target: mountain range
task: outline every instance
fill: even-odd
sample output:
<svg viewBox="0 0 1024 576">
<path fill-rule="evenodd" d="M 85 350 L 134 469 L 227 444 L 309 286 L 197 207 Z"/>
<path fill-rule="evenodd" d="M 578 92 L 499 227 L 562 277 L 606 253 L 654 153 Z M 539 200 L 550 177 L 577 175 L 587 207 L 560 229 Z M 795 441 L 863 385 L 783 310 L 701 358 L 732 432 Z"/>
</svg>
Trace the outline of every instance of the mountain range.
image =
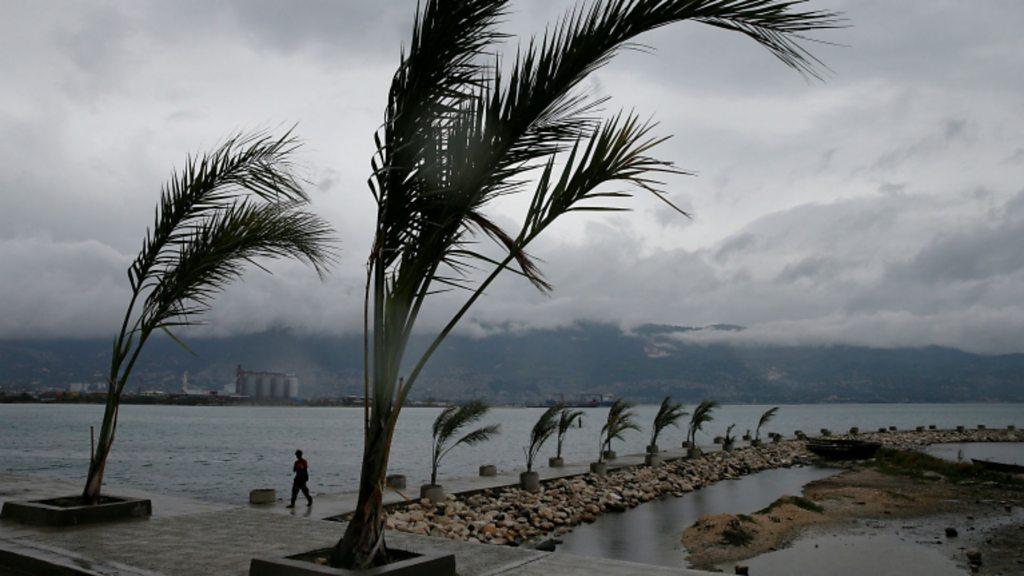
<svg viewBox="0 0 1024 576">
<path fill-rule="evenodd" d="M 494 403 L 537 403 L 560 395 L 609 394 L 641 402 L 655 402 L 668 393 L 686 403 L 709 397 L 724 402 L 938 402 L 1024 401 L 1024 354 L 980 355 L 949 348 L 875 348 L 852 346 L 763 346 L 689 343 L 679 337 L 695 330 L 740 331 L 743 327 L 723 324 L 701 327 L 647 324 L 628 331 L 606 324 L 580 323 L 559 329 L 499 331 L 484 337 L 451 335 L 432 359 L 412 395 L 420 399 L 463 400 L 480 397 Z M 154 338 L 143 353 L 129 386 L 142 390 L 176 391 L 186 370 L 191 386 L 221 389 L 233 382 L 237 364 L 251 370 L 290 372 L 299 375 L 302 395 L 310 399 L 362 393 L 362 338 L 358 335 L 303 335 L 283 330 L 231 337 L 187 340 L 193 355 L 166 338 Z M 0 340 L 0 390 L 10 391 L 65 387 L 72 382 L 101 383 L 109 361 L 110 341 L 98 340 Z M 429 342 L 421 336 L 411 343 L 410 357 Z"/>
</svg>

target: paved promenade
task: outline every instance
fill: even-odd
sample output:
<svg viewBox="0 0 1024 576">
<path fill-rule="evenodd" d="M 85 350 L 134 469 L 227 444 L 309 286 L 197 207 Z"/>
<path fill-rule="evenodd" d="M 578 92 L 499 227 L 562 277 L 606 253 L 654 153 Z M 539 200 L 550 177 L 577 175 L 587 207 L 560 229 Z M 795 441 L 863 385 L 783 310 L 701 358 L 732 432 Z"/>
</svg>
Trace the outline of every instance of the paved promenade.
<svg viewBox="0 0 1024 576">
<path fill-rule="evenodd" d="M 222 575 L 241 576 L 247 574 L 250 559 L 256 556 L 278 557 L 333 545 L 343 532 L 345 524 L 321 519 L 351 510 L 355 501 L 354 495 L 319 496 L 311 510 L 301 505 L 295 511 L 283 509 L 283 503 L 264 507 L 215 504 L 183 498 L 147 494 L 113 484 L 106 489 L 109 494 L 150 497 L 154 503 L 152 518 L 62 529 L 32 527 L 0 520 L 0 545 L 14 543 L 64 551 L 103 563 L 114 563 L 166 576 Z M 389 531 L 389 544 L 414 551 L 449 551 L 455 554 L 460 576 L 506 575 L 511 576 L 549 576 L 553 574 L 597 576 L 698 576 L 710 574 L 702 571 L 668 568 L 521 548 L 471 543 Z M 33 499 L 76 493 L 81 486 L 51 479 L 0 474 L 0 504 L 7 499 Z M 448 491 L 475 490 L 514 483 L 518 476 L 509 473 L 489 478 L 472 478 L 450 482 Z M 586 465 L 575 465 L 550 473 L 560 476 L 587 472 Z M 613 467 L 639 464 L 642 456 L 621 457 Z M 390 494 L 389 501 L 400 501 L 401 495 Z"/>
</svg>

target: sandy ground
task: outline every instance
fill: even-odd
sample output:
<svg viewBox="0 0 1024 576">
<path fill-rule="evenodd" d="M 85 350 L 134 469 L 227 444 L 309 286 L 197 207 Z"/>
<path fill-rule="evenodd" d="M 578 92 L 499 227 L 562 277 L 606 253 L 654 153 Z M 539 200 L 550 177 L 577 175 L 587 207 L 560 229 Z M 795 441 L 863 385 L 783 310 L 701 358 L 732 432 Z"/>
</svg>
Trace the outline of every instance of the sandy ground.
<svg viewBox="0 0 1024 576">
<path fill-rule="evenodd" d="M 686 559 L 696 568 L 710 568 L 728 562 L 738 561 L 784 547 L 810 527 L 837 527 L 864 519 L 922 518 L 937 515 L 972 519 L 976 517 L 1006 515 L 1009 511 L 1024 505 L 1024 491 L 986 483 L 965 485 L 950 482 L 936 473 L 923 479 L 884 474 L 870 468 L 855 466 L 838 475 L 808 484 L 803 491 L 803 498 L 791 496 L 783 497 L 767 509 L 748 515 L 720 515 L 703 517 L 683 532 L 682 544 L 693 553 Z M 1024 547 L 1024 529 L 1011 525 L 997 527 L 992 533 L 973 538 L 984 559 L 978 570 L 984 574 L 1024 574 L 1024 565 L 1020 564 Z M 966 565 L 965 548 L 956 551 Z"/>
</svg>

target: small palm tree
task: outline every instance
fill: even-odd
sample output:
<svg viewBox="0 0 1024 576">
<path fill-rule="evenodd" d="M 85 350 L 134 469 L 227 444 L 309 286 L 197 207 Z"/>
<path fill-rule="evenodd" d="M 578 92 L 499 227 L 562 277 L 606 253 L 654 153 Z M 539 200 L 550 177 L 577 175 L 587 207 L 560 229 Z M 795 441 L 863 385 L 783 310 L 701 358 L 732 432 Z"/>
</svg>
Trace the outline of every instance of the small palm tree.
<svg viewBox="0 0 1024 576">
<path fill-rule="evenodd" d="M 490 425 L 479 428 L 464 435 L 453 443 L 449 444 L 450 440 L 464 428 L 480 420 L 490 408 L 482 402 L 475 401 L 463 405 L 446 407 L 435 420 L 432 430 L 433 439 L 431 473 L 430 485 L 437 485 L 437 474 L 439 466 L 442 460 L 451 450 L 460 445 L 473 445 L 488 440 L 498 433 L 500 429 L 500 425 Z"/>
<path fill-rule="evenodd" d="M 609 409 L 606 421 L 601 431 L 601 453 L 600 451 L 598 462 L 603 462 L 605 454 L 611 452 L 611 442 L 616 439 L 620 440 L 624 440 L 624 433 L 629 430 L 639 431 L 639 427 L 634 420 L 635 415 L 632 411 L 633 404 L 620 399 L 616 399 Z"/>
<path fill-rule="evenodd" d="M 556 458 L 561 462 L 565 436 L 570 428 L 574 427 L 577 423 L 581 421 L 583 415 L 583 411 L 567 408 L 563 408 L 559 415 L 556 443 Z"/>
<path fill-rule="evenodd" d="M 712 413 L 714 409 L 718 406 L 717 402 L 709 400 L 703 400 L 695 409 L 691 417 L 688 429 L 687 440 L 690 447 L 696 449 L 696 434 L 701 431 L 704 425 L 713 420 Z"/>
<path fill-rule="evenodd" d="M 801 0 L 597 0 L 576 6 L 540 40 L 529 40 L 507 61 L 492 57 L 505 35 L 496 29 L 508 13 L 508 0 L 424 0 L 392 81 L 371 164 L 370 188 L 377 206 L 375 232 L 367 264 L 364 300 L 364 450 L 356 510 L 329 559 L 332 567 L 365 568 L 386 563 L 389 557 L 384 538 L 383 488 L 394 431 L 404 403 L 432 355 L 494 281 L 506 271 L 521 275 L 545 293 L 551 289 L 527 249 L 557 221 L 572 212 L 622 210 L 611 202 L 629 196 L 631 190 L 647 192 L 668 203 L 658 177 L 681 172 L 670 163 L 652 156 L 652 149 L 664 140 L 652 135 L 653 125 L 628 112 L 603 119 L 595 117 L 600 102 L 583 91 L 587 77 L 644 33 L 686 19 L 741 34 L 762 45 L 787 66 L 815 77 L 820 63 L 801 45 L 808 32 L 838 26 L 835 12 L 802 9 Z M 415 362 L 406 363 L 405 350 L 426 300 L 439 289 L 466 289 L 467 297 Z M 486 213 L 496 200 L 518 192 L 529 195 L 519 229 L 506 229 Z M 478 248 L 481 238 L 495 241 L 495 252 L 487 255 Z M 481 278 L 470 277 L 472 270 L 488 267 Z M 403 377 L 406 364 L 413 368 Z"/>
<path fill-rule="evenodd" d="M 172 330 L 198 324 L 217 294 L 244 273 L 246 265 L 260 258 L 294 258 L 309 264 L 322 276 L 332 258 L 330 227 L 321 219 L 300 209 L 310 201 L 292 170 L 290 158 L 300 143 L 289 133 L 278 139 L 265 134 L 239 135 L 229 139 L 212 153 L 188 158 L 183 169 L 163 187 L 153 226 L 144 237 L 141 249 L 127 271 L 132 294 L 113 347 L 104 416 L 90 464 L 82 499 L 88 504 L 99 502 L 105 468 L 115 438 L 121 394 L 146 343 L 154 333 L 163 333 L 185 347 Z"/>
<path fill-rule="evenodd" d="M 680 418 L 688 414 L 682 407 L 681 403 L 673 403 L 670 396 L 666 396 L 663 400 L 652 424 L 652 434 L 648 452 L 653 453 L 658 452 L 658 438 L 663 429 L 669 426 L 674 426 L 678 427 L 678 422 Z"/>
<path fill-rule="evenodd" d="M 532 472 L 535 459 L 542 446 L 559 427 L 559 421 L 558 417 L 559 413 L 563 411 L 563 406 L 559 404 L 550 407 L 542 414 L 531 430 L 530 441 L 528 448 L 524 448 L 527 458 L 527 472 Z"/>
<path fill-rule="evenodd" d="M 780 408 L 776 406 L 765 411 L 761 416 L 756 427 L 754 439 L 755 442 L 760 442 L 760 430 L 772 420 Z"/>
<path fill-rule="evenodd" d="M 731 434 L 734 427 L 735 427 L 735 423 L 728 425 L 723 441 L 723 449 L 726 451 L 732 451 L 735 441 L 735 437 Z"/>
</svg>

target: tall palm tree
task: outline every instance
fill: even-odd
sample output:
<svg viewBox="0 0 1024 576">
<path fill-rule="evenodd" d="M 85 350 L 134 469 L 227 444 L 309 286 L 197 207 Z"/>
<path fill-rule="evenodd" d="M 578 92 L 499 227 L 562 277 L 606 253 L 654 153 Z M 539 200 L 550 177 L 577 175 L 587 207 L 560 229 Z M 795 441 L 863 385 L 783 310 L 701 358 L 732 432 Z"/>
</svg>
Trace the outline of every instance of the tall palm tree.
<svg viewBox="0 0 1024 576">
<path fill-rule="evenodd" d="M 696 448 L 696 443 L 695 439 L 696 435 L 703 427 L 707 423 L 713 420 L 712 412 L 718 405 L 717 401 L 707 400 L 703 400 L 695 409 L 691 416 L 688 431 L 687 440 L 691 448 Z"/>
<path fill-rule="evenodd" d="M 761 428 L 770 422 L 778 411 L 779 407 L 776 406 L 769 409 L 764 412 L 761 416 L 756 427 L 755 436 L 755 441 L 760 441 L 760 432 Z"/>
<path fill-rule="evenodd" d="M 596 117 L 600 101 L 579 90 L 584 79 L 642 33 L 679 21 L 692 20 L 751 37 L 790 67 L 814 77 L 820 65 L 799 43 L 806 32 L 838 25 L 833 12 L 802 9 L 802 0 L 598 0 L 572 8 L 543 38 L 529 41 L 507 63 L 492 57 L 503 35 L 495 27 L 507 15 L 508 0 L 425 0 L 417 12 L 411 40 L 393 77 L 381 129 L 376 135 L 369 184 L 378 208 L 375 235 L 367 265 L 364 303 L 365 439 L 357 508 L 329 562 L 336 567 L 368 567 L 387 562 L 382 497 L 393 432 L 405 401 L 431 356 L 489 286 L 505 270 L 523 276 L 542 292 L 552 289 L 526 249 L 557 220 L 570 212 L 621 210 L 611 202 L 631 195 L 629 189 L 646 191 L 667 202 L 657 176 L 681 172 L 670 163 L 650 156 L 652 149 L 665 139 L 652 136 L 653 125 L 633 113 L 619 113 L 604 121 Z M 440 289 L 466 291 L 466 298 L 402 379 L 407 344 L 426 299 Z M 496 198 L 526 191 L 528 176 L 535 177 L 530 200 L 518 231 L 505 229 L 485 212 Z M 480 237 L 494 240 L 496 253 L 478 249 Z M 470 273 L 479 268 L 491 268 L 476 284 Z"/>
<path fill-rule="evenodd" d="M 583 411 L 571 409 L 567 407 L 562 409 L 559 415 L 558 426 L 556 441 L 556 458 L 562 458 L 563 445 L 565 437 L 569 429 L 582 419 Z"/>
<path fill-rule="evenodd" d="M 657 451 L 657 446 L 658 438 L 663 429 L 669 426 L 678 426 L 679 419 L 688 414 L 683 408 L 681 403 L 673 403 L 670 395 L 666 396 L 662 402 L 652 424 L 652 434 L 649 449 L 651 451 Z"/>
<path fill-rule="evenodd" d="M 246 265 L 260 258 L 294 258 L 310 264 L 322 278 L 332 257 L 331 230 L 324 220 L 300 209 L 310 201 L 292 170 L 291 157 L 300 144 L 289 132 L 278 139 L 262 133 L 233 136 L 211 153 L 188 158 L 182 170 L 175 173 L 162 190 L 153 225 L 144 238 L 140 252 L 128 269 L 131 297 L 113 347 L 104 415 L 83 492 L 83 500 L 89 504 L 99 502 L 106 464 L 115 436 L 122 392 L 148 339 L 159 331 L 185 346 L 171 330 L 200 323 L 201 316 L 209 309 L 215 296 L 244 272 Z"/>
<path fill-rule="evenodd" d="M 462 429 L 480 420 L 490 408 L 482 402 L 475 401 L 463 405 L 446 407 L 435 420 L 432 430 L 433 439 L 432 446 L 431 485 L 437 485 L 437 472 L 442 460 L 451 450 L 460 445 L 471 445 L 486 441 L 499 432 L 500 425 L 490 425 L 482 427 L 467 433 L 453 442 L 448 444 Z"/>
<path fill-rule="evenodd" d="M 601 450 L 598 461 L 603 462 L 605 451 L 611 451 L 611 442 L 616 439 L 623 440 L 625 432 L 630 430 L 639 431 L 639 427 L 634 420 L 635 416 L 631 409 L 634 405 L 621 399 L 617 399 L 613 403 L 609 410 L 606 421 L 601 431 Z"/>
<path fill-rule="evenodd" d="M 542 446 L 559 427 L 558 415 L 563 409 L 562 404 L 557 404 L 548 408 L 540 417 L 531 429 L 530 442 L 528 447 L 524 449 L 527 457 L 527 472 L 532 472 L 534 461 Z"/>
</svg>

